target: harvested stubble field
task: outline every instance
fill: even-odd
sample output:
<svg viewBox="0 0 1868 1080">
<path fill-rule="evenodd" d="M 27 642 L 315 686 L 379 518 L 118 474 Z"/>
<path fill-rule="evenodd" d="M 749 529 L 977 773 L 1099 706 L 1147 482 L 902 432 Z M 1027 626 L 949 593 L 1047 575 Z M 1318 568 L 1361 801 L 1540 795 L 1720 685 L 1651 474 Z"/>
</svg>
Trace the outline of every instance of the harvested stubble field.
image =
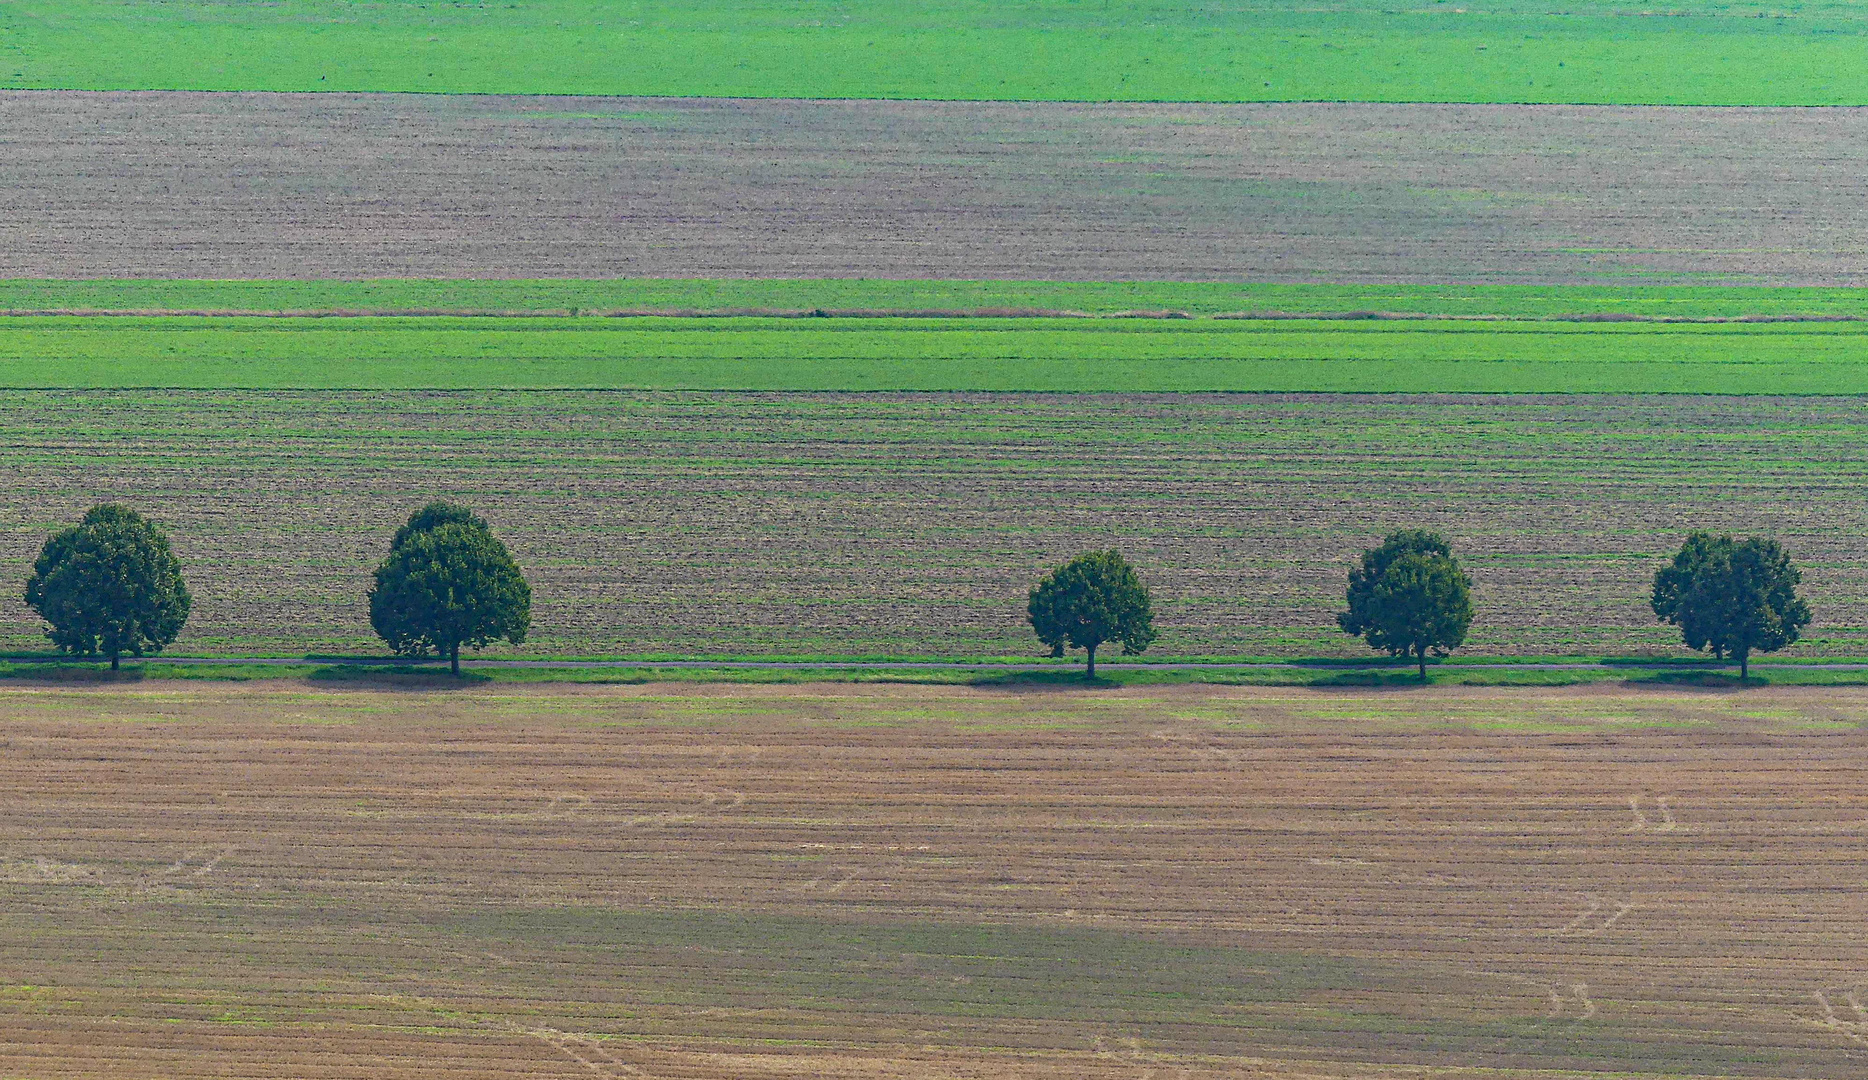
<svg viewBox="0 0 1868 1080">
<path fill-rule="evenodd" d="M 406 95 L 0 92 L 0 278 L 811 277 L 1578 283 L 1862 284 L 1860 239 L 1868 228 L 1868 111 L 1320 104 L 1168 105 L 461 97 Z"/>
<path fill-rule="evenodd" d="M 431 691 L 149 685 L 92 689 L 8 687 L 0 699 L 0 1071 L 16 1076 L 439 1077 L 1095 1077 L 1458 1078 L 1572 1075 L 1822 1078 L 1859 1075 L 1868 1052 L 1864 735 L 1868 695 L 1856 690 L 1697 693 L 1439 690 L 1384 694 L 1203 688 L 1047 693 L 918 688 L 754 687 Z"/>
<path fill-rule="evenodd" d="M 23 582 L 45 536 L 98 500 L 125 500 L 169 529 L 196 593 L 196 608 L 175 652 L 280 653 L 376 649 L 362 597 L 396 527 L 414 507 L 441 495 L 477 506 L 512 547 L 535 586 L 534 638 L 516 655 L 1030 656 L 1038 649 L 1022 619 L 1026 588 L 1046 569 L 1087 548 L 1119 545 L 1155 590 L 1161 638 L 1151 657 L 1368 655 L 1333 626 L 1349 562 L 1389 527 L 1427 526 L 1450 534 L 1478 583 L 1471 655 L 1553 655 L 1678 649 L 1643 600 L 1653 572 L 1692 527 L 1777 535 L 1804 569 L 1817 624 L 1785 657 L 1868 655 L 1867 432 L 1854 399 L 1704 397 L 380 392 L 15 391 L 0 393 L 0 582 Z M 6 648 L 45 645 L 13 585 L 1 613 Z"/>
</svg>

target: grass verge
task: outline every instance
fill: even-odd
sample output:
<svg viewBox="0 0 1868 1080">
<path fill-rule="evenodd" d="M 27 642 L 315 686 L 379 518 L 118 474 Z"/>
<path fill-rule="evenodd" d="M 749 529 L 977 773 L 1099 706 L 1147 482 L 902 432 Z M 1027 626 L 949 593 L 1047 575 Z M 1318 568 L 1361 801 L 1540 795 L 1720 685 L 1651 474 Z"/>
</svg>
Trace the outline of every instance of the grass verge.
<svg viewBox="0 0 1868 1080">
<path fill-rule="evenodd" d="M 81 661 L 0 661 L 0 679 L 76 684 L 117 683 L 163 680 L 238 682 L 280 680 L 425 689 L 448 689 L 490 684 L 552 684 L 735 683 L 739 684 L 888 683 L 1032 690 L 1192 684 L 1255 686 L 1409 688 L 1434 685 L 1547 687 L 1614 683 L 1705 688 L 1868 685 L 1868 670 L 1813 666 L 1759 668 L 1744 682 L 1731 670 L 1697 667 L 1612 665 L 1594 668 L 1518 669 L 1485 665 L 1432 668 L 1424 685 L 1412 669 L 1379 665 L 1362 666 L 1177 669 L 1104 669 L 1092 680 L 1079 669 L 995 671 L 972 668 L 891 668 L 581 667 L 469 668 L 454 678 L 443 667 L 405 664 L 296 664 L 286 665 L 180 664 L 152 660 L 127 664 L 113 673 L 105 664 Z"/>
<path fill-rule="evenodd" d="M 464 315 L 610 315 L 622 312 L 702 313 L 937 312 L 988 317 L 1011 312 L 1073 312 L 1096 316 L 1175 313 L 1195 317 L 1248 313 L 1360 315 L 1397 314 L 1506 319 L 1593 318 L 1694 319 L 1868 317 L 1868 292 L 1858 288 L 1805 287 L 1281 284 L 1220 282 L 1106 282 L 831 279 L 634 279 L 512 280 L 379 279 L 346 281 L 100 279 L 86 280 L 0 279 L 0 313 L 38 313 Z"/>
</svg>

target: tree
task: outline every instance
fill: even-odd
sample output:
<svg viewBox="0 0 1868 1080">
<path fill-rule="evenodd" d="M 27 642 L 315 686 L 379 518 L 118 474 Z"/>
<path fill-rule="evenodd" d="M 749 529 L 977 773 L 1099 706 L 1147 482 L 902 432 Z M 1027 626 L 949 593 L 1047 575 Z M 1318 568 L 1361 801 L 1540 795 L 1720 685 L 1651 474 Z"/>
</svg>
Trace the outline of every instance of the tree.
<svg viewBox="0 0 1868 1080">
<path fill-rule="evenodd" d="M 1777 542 L 1755 537 L 1736 542 L 1730 537 L 1697 532 L 1690 534 L 1670 565 L 1657 572 L 1650 606 L 1660 620 L 1680 626 L 1685 644 L 1696 650 L 1709 648 L 1717 658 L 1735 657 L 1741 665 L 1741 680 L 1748 678 L 1748 659 L 1752 652 L 1772 652 L 1798 640 L 1801 629 L 1811 621 L 1811 608 L 1794 593 L 1802 578 Z"/>
<path fill-rule="evenodd" d="M 1343 632 L 1362 637 L 1373 648 L 1387 651 L 1391 656 L 1415 656 L 1423 683 L 1427 679 L 1425 660 L 1430 652 L 1440 657 L 1463 643 L 1472 618 L 1471 583 L 1459 568 L 1447 541 L 1437 533 L 1406 529 L 1388 535 L 1381 546 L 1364 552 L 1360 566 L 1350 572 L 1347 593 L 1348 610 L 1337 615 Z"/>
<path fill-rule="evenodd" d="M 91 508 L 78 525 L 55 534 L 45 544 L 25 588 L 25 601 L 49 623 L 48 638 L 66 653 L 107 656 L 114 671 L 124 653 L 140 657 L 172 643 L 184 625 L 193 602 L 167 539 L 139 514 L 120 505 L 106 504 Z"/>
<path fill-rule="evenodd" d="M 1094 678 L 1095 651 L 1103 642 L 1120 641 L 1125 654 L 1141 654 L 1155 639 L 1149 593 L 1133 570 L 1115 550 L 1084 554 L 1052 572 L 1029 591 L 1028 616 L 1038 639 L 1052 648 L 1052 656 L 1063 657 L 1066 645 L 1087 650 L 1086 678 Z"/>
<path fill-rule="evenodd" d="M 437 502 L 416 513 L 399 533 L 389 555 L 375 573 L 375 583 L 369 595 L 371 623 L 378 635 L 399 655 L 420 656 L 432 649 L 449 659 L 452 673 L 458 676 L 461 647 L 477 648 L 502 638 L 516 645 L 523 642 L 530 625 L 530 588 L 510 554 L 482 520 L 465 509 Z"/>
<path fill-rule="evenodd" d="M 392 550 L 399 548 L 415 533 L 429 531 L 445 524 L 453 523 L 464 524 L 491 532 L 486 522 L 468 508 L 437 500 L 429 504 L 412 515 L 407 523 L 399 529 L 391 544 Z"/>
</svg>

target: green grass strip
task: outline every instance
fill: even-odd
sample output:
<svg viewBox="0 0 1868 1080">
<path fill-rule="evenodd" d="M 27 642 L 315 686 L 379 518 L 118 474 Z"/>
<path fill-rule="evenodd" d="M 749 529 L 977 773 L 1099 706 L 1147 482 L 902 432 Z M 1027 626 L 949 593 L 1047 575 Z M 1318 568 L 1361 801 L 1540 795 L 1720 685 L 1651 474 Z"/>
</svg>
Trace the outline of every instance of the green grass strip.
<svg viewBox="0 0 1868 1080">
<path fill-rule="evenodd" d="M 442 666 L 321 664 L 265 665 L 164 663 L 160 658 L 127 662 L 115 673 L 102 663 L 81 661 L 0 662 L 0 679 L 74 683 L 110 683 L 168 680 L 230 682 L 286 680 L 399 687 L 463 687 L 493 683 L 540 683 L 635 684 L 667 682 L 764 684 L 883 683 L 1019 688 L 1052 687 L 1061 689 L 1186 684 L 1310 687 L 1417 687 L 1423 685 L 1414 671 L 1391 667 L 1214 669 L 1102 670 L 1094 681 L 1085 678 L 1081 669 L 997 672 L 963 668 L 699 668 L 613 667 L 470 668 L 455 678 Z M 1761 668 L 1742 684 L 1735 670 L 1623 667 L 1551 670 L 1493 669 L 1482 667 L 1442 667 L 1431 670 L 1427 685 L 1516 686 L 1563 686 L 1614 683 L 1657 687 L 1731 688 L 1773 686 L 1868 686 L 1868 670 L 1813 666 Z"/>
<path fill-rule="evenodd" d="M 0 386 L 17 388 L 376 389 L 570 388 L 668 390 L 1173 392 L 1178 391 L 1824 394 L 1868 394 L 1868 323 L 1645 324 L 1007 319 L 987 322 L 944 319 L 570 319 L 373 318 L 27 317 L 0 322 Z"/>
<path fill-rule="evenodd" d="M 1197 4 L 1176 0 L 795 0 L 771 5 L 712 0 L 519 0 L 497 3 L 357 2 L 353 0 L 14 0 L 0 7 L 0 88 L 153 89 L 1002 100 L 1583 102 L 1616 104 L 1853 105 L 1868 103 L 1868 17 L 1858 5 L 1832 0 L 1782 7 L 1686 1 L 1658 12 L 1593 0 L 1559 6 L 1516 0 L 1483 6 L 1387 5 L 1370 1 Z"/>
<path fill-rule="evenodd" d="M 0 279 L 0 312 L 479 314 L 563 315 L 638 312 L 828 311 L 993 313 L 1010 311 L 1061 312 L 1107 315 L 1129 312 L 1182 312 L 1196 317 L 1233 313 L 1337 314 L 1363 312 L 1536 319 L 1599 315 L 1659 319 L 1726 319 L 1750 317 L 1868 317 L 1868 289 L 1808 287 L 1266 284 L 1260 283 L 979 281 L 840 279 L 753 280 L 675 279 L 253 281 L 116 279 L 80 280 Z"/>
</svg>

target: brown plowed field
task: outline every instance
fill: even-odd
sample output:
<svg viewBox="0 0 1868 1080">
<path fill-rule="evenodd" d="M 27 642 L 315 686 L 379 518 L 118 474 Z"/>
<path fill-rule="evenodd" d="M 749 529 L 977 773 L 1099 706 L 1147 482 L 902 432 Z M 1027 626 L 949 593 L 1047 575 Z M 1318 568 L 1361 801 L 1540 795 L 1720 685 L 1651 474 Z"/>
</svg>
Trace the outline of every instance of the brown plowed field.
<svg viewBox="0 0 1868 1080">
<path fill-rule="evenodd" d="M 1767 532 L 1781 538 L 1803 568 L 1817 622 L 1788 656 L 1868 655 L 1868 431 L 1852 398 L 919 394 L 41 392 L 5 391 L 0 405 L 0 646 L 43 649 L 42 626 L 17 597 L 45 536 L 98 500 L 125 500 L 170 529 L 198 601 L 177 651 L 376 650 L 363 596 L 397 526 L 428 498 L 447 495 L 477 507 L 512 546 L 535 587 L 534 638 L 518 655 L 1032 655 L 1039 649 L 1024 621 L 1025 591 L 1044 570 L 1085 549 L 1119 545 L 1155 590 L 1161 638 L 1151 656 L 1369 654 L 1333 624 L 1351 560 L 1390 527 L 1433 527 L 1449 534 L 1478 582 L 1470 653 L 1559 655 L 1677 648 L 1677 633 L 1655 621 L 1644 600 L 1653 576 L 1689 528 Z"/>
<path fill-rule="evenodd" d="M 1324 104 L 1198 105 L 834 102 L 370 95 L 7 92 L 0 95 L 0 277 L 870 277 L 1425 282 L 1858 284 L 1868 279 L 1860 250 L 1868 229 L 1868 110 Z"/>
<path fill-rule="evenodd" d="M 1868 1068 L 1867 693 L 1858 690 L 1277 692 L 1203 687 L 1095 692 L 819 687 L 396 690 L 150 685 L 90 689 L 10 687 L 0 692 L 0 1069 L 8 1076 L 439 1077 L 1527 1077 L 1540 1068 L 1603 1074 L 1840 1078 Z"/>
</svg>

